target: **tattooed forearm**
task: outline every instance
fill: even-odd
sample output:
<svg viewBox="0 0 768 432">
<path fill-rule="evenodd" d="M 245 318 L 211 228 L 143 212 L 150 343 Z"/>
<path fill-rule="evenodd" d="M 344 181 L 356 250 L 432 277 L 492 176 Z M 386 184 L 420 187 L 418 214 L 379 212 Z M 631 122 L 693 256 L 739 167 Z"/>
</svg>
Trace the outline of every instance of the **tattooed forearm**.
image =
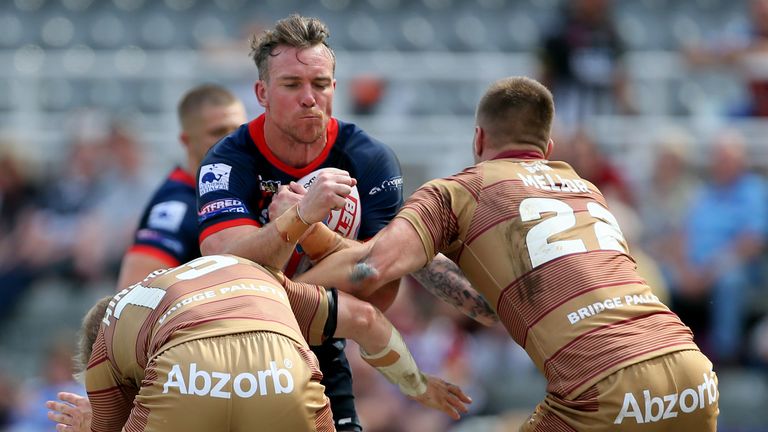
<svg viewBox="0 0 768 432">
<path fill-rule="evenodd" d="M 370 277 L 376 276 L 378 272 L 374 269 L 371 265 L 364 262 L 359 262 L 354 266 L 352 271 L 349 277 L 350 282 L 359 283 Z"/>
<path fill-rule="evenodd" d="M 456 264 L 439 254 L 429 265 L 413 273 L 414 278 L 431 293 L 442 300 L 452 305 L 468 316 L 485 325 L 491 325 L 498 321 L 498 317 L 484 297 L 473 288 Z"/>
</svg>

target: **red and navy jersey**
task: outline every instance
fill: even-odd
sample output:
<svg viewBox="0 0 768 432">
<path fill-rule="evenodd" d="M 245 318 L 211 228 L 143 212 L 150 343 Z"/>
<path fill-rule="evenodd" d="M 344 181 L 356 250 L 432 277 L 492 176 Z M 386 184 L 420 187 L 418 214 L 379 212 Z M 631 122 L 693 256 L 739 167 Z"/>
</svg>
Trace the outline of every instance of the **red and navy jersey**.
<svg viewBox="0 0 768 432">
<path fill-rule="evenodd" d="M 371 137 L 354 124 L 342 122 L 331 117 L 327 129 L 327 145 L 319 156 L 304 168 L 294 168 L 280 161 L 267 146 L 264 137 L 264 114 L 241 127 L 218 143 L 211 149 L 203 161 L 198 173 L 197 186 L 197 199 L 200 242 L 212 234 L 230 227 L 244 225 L 262 226 L 269 222 L 268 207 L 279 186 L 297 180 L 318 169 L 331 167 L 346 170 L 356 179 L 362 209 L 361 222 L 358 239 L 367 239 L 373 236 L 393 218 L 402 203 L 402 177 L 399 162 L 391 149 Z"/>
<path fill-rule="evenodd" d="M 147 254 L 157 258 L 171 266 L 176 266 L 201 256 L 198 241 L 198 225 L 196 207 L 195 178 L 177 166 L 169 175 L 156 192 L 145 209 L 136 232 L 133 245 L 128 251 Z"/>
</svg>

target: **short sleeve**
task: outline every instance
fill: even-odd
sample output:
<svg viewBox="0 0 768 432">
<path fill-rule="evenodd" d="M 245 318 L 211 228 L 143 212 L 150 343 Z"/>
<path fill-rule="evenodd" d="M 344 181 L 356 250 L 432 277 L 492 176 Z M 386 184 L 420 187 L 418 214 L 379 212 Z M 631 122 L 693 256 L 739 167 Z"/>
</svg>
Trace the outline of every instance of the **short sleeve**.
<svg viewBox="0 0 768 432">
<path fill-rule="evenodd" d="M 303 283 L 294 282 L 286 278 L 284 284 L 290 304 L 298 323 L 304 338 L 311 345 L 319 345 L 323 342 L 326 323 L 329 318 L 329 300 L 325 289 L 321 286 Z"/>
<path fill-rule="evenodd" d="M 128 253 L 140 253 L 152 256 L 171 266 L 175 266 L 199 256 L 199 248 L 197 239 L 198 231 L 194 192 L 190 191 L 189 197 L 171 197 L 167 199 L 154 199 L 145 210 L 134 238 L 134 243 Z"/>
<path fill-rule="evenodd" d="M 361 224 L 357 238 L 364 240 L 371 238 L 388 224 L 395 217 L 403 202 L 403 196 L 402 191 L 403 181 L 400 163 L 392 150 L 380 143 L 376 143 L 381 147 L 375 159 L 370 160 L 364 171 L 358 177 L 358 190 L 360 194 L 362 213 Z"/>
<path fill-rule="evenodd" d="M 254 168 L 248 166 L 247 155 L 241 155 L 229 144 L 230 137 L 216 145 L 203 161 L 199 169 L 196 184 L 198 219 L 201 242 L 208 236 L 224 229 L 236 226 L 247 225 L 260 226 L 258 215 L 251 212 L 247 205 L 250 198 L 258 194 L 258 174 L 254 172 Z"/>
</svg>

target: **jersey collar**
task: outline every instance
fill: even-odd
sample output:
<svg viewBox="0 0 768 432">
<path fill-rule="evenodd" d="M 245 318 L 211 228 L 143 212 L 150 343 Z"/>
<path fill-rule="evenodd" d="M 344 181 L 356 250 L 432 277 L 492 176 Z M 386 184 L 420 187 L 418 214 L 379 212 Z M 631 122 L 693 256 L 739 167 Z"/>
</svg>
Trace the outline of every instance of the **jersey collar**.
<svg viewBox="0 0 768 432">
<path fill-rule="evenodd" d="M 248 123 L 249 133 L 258 150 L 273 166 L 286 173 L 296 178 L 300 178 L 316 170 L 326 159 L 338 136 L 338 121 L 332 117 L 328 120 L 327 131 L 326 145 L 320 154 L 306 166 L 298 168 L 287 165 L 277 158 L 266 143 L 264 131 L 265 113 Z"/>
<path fill-rule="evenodd" d="M 194 188 L 195 186 L 195 180 L 188 172 L 184 170 L 180 167 L 176 167 L 169 176 L 170 180 L 178 182 Z"/>
<path fill-rule="evenodd" d="M 536 151 L 528 150 L 509 150 L 500 153 L 491 159 L 492 160 L 502 159 L 506 158 L 515 159 L 526 159 L 524 160 L 539 159 L 541 160 L 545 158 L 542 153 Z"/>
</svg>

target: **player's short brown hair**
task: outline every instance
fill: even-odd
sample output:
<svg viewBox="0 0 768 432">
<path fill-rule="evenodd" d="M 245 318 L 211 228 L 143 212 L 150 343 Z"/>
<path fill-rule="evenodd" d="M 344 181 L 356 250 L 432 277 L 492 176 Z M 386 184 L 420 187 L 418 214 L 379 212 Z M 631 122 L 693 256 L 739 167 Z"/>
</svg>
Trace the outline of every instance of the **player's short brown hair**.
<svg viewBox="0 0 768 432">
<path fill-rule="evenodd" d="M 253 35 L 251 42 L 251 55 L 258 69 L 259 79 L 267 81 L 269 77 L 268 64 L 269 57 L 273 56 L 274 49 L 280 45 L 288 46 L 300 49 L 312 47 L 321 44 L 326 47 L 332 59 L 334 71 L 335 71 L 335 54 L 328 44 L 327 39 L 330 34 L 326 25 L 320 19 L 292 14 L 286 18 L 279 20 L 273 29 L 264 30 L 260 35 Z"/>
<path fill-rule="evenodd" d="M 204 106 L 229 106 L 239 102 L 238 98 L 228 90 L 220 85 L 207 83 L 195 87 L 190 90 L 184 95 L 179 103 L 177 111 L 182 128 L 186 129 L 192 116 L 198 113 Z"/>
<path fill-rule="evenodd" d="M 84 382 L 84 373 L 90 360 L 93 345 L 99 332 L 101 323 L 109 303 L 114 297 L 110 295 L 101 299 L 88 311 L 83 319 L 79 335 L 77 351 L 74 367 L 75 376 L 80 382 Z"/>
<path fill-rule="evenodd" d="M 476 115 L 477 124 L 487 132 L 494 142 L 507 143 L 530 144 L 535 145 L 546 151 L 550 135 L 554 112 L 554 102 L 551 92 L 543 85 L 535 80 L 525 77 L 509 77 L 494 82 L 488 89 L 479 102 Z"/>
</svg>

